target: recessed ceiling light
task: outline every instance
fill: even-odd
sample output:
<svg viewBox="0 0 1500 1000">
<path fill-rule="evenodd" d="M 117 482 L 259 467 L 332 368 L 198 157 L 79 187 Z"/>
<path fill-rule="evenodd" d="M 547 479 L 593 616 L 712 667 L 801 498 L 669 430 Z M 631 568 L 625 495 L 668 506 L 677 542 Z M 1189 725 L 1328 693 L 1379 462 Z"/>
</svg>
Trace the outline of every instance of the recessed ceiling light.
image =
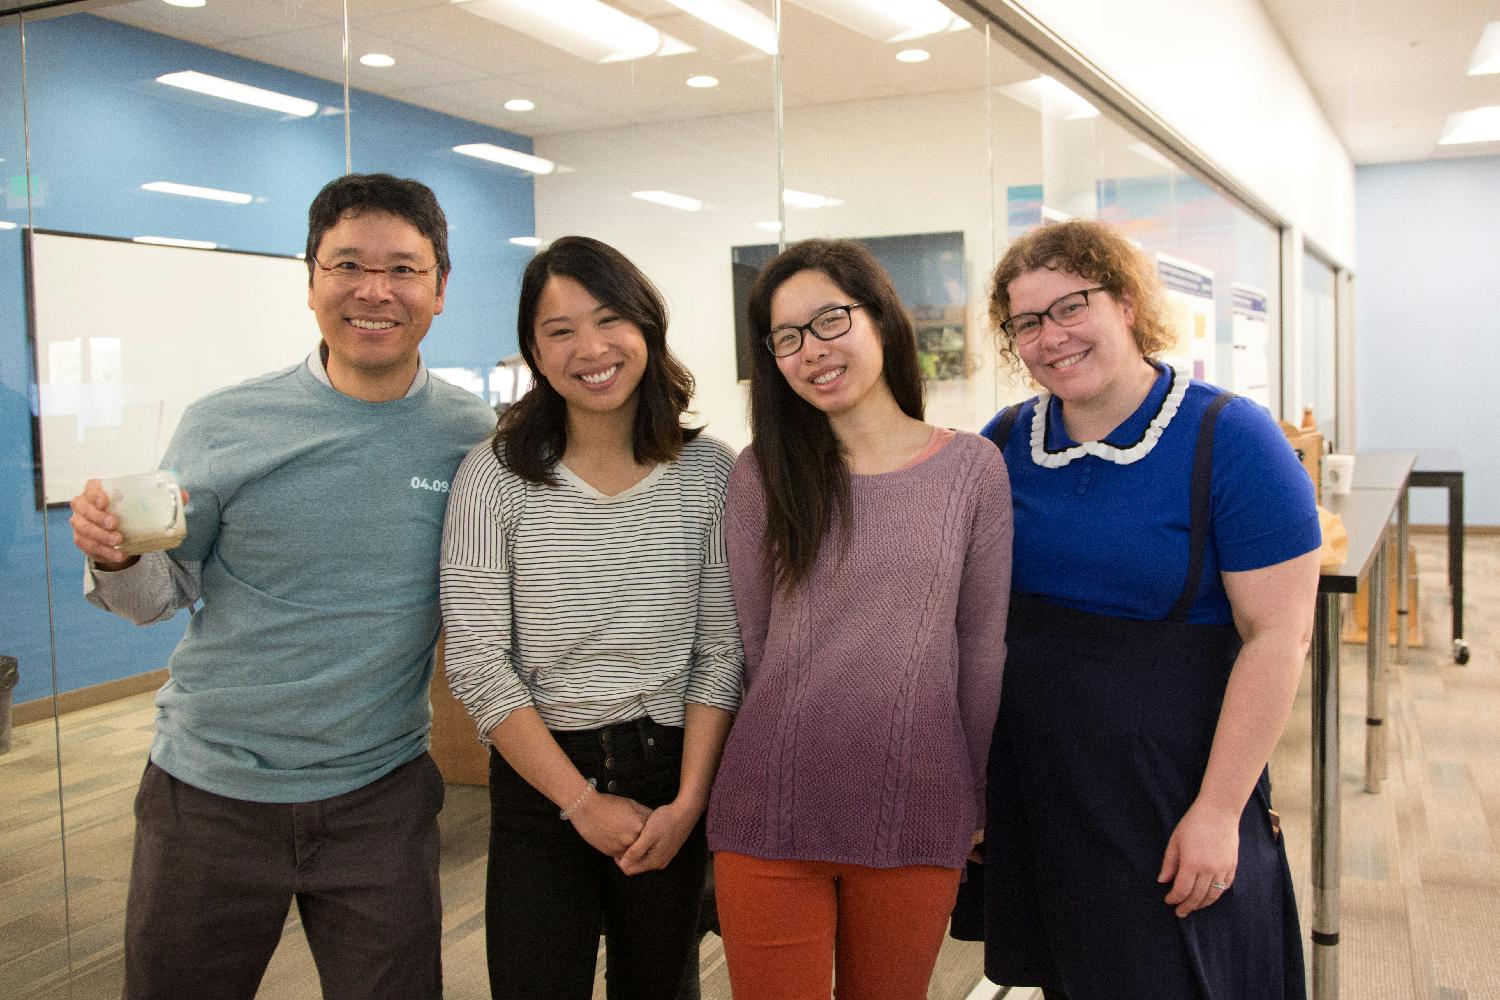
<svg viewBox="0 0 1500 1000">
<path fill-rule="evenodd" d="M 696 75 L 686 79 L 686 85 L 692 88 L 704 89 L 716 87 L 719 83 L 718 79 L 709 75 Z"/>
<path fill-rule="evenodd" d="M 520 236 L 510 238 L 508 242 L 515 245 L 525 247 L 534 248 L 539 246 L 541 241 L 536 236 Z"/>
<path fill-rule="evenodd" d="M 194 71 L 180 71 L 157 76 L 156 81 L 163 84 L 207 95 L 302 117 L 309 117 L 317 113 L 319 106 L 316 102 L 279 93 Z"/>
<path fill-rule="evenodd" d="M 207 0 L 165 0 L 163 1 L 172 6 L 184 8 L 200 8 L 206 5 Z"/>
<path fill-rule="evenodd" d="M 369 67 L 382 68 L 394 67 L 396 60 L 388 54 L 372 52 L 361 56 L 358 61 L 362 64 Z"/>
<path fill-rule="evenodd" d="M 1448 115 L 1439 140 L 1439 145 L 1451 145 L 1500 141 L 1500 106 L 1488 106 Z"/>
<path fill-rule="evenodd" d="M 132 241 L 137 243 L 197 249 L 217 249 L 217 244 L 213 242 L 158 236 L 136 236 Z"/>
<path fill-rule="evenodd" d="M 552 161 L 511 149 L 487 143 L 474 143 L 452 147 L 454 152 L 508 166 L 535 174 L 543 175 L 553 173 L 558 166 Z"/>
<path fill-rule="evenodd" d="M 17 228 L 17 224 L 12 222 L 4 221 L 0 221 L 0 229 L 8 230 Z"/>
<path fill-rule="evenodd" d="M 142 184 L 142 189 L 155 192 L 220 201 L 239 205 L 248 204 L 253 200 L 253 196 L 249 194 L 164 181 L 156 181 Z"/>
<path fill-rule="evenodd" d="M 1500 21 L 1487 23 L 1484 28 L 1479 42 L 1473 54 L 1467 71 L 1467 75 L 1479 75 L 1500 73 Z"/>
<path fill-rule="evenodd" d="M 508 100 L 504 103 L 503 107 L 507 110 L 515 112 L 528 112 L 535 109 L 535 104 L 531 100 L 519 98 Z"/>
<path fill-rule="evenodd" d="M 632 192 L 631 196 L 638 199 L 686 211 L 698 211 L 704 206 L 702 201 L 686 196 L 665 191 L 654 190 Z"/>
<path fill-rule="evenodd" d="M 930 60 L 930 53 L 922 49 L 906 49 L 898 52 L 895 57 L 898 61 L 906 63 L 918 63 Z"/>
</svg>

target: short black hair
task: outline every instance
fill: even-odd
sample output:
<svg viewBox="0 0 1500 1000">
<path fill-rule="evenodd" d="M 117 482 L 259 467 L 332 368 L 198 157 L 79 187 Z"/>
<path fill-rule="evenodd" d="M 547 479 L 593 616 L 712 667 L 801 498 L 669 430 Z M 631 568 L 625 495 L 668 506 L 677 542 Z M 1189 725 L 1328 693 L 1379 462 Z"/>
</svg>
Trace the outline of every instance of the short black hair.
<svg viewBox="0 0 1500 1000">
<path fill-rule="evenodd" d="M 432 245 L 436 255 L 440 283 L 452 269 L 448 249 L 448 227 L 445 215 L 431 189 L 420 182 L 383 173 L 370 174 L 348 174 L 331 181 L 315 197 L 309 208 L 306 252 L 307 266 L 311 277 L 314 257 L 324 235 L 344 218 L 369 211 L 389 213 L 410 222 Z"/>
</svg>

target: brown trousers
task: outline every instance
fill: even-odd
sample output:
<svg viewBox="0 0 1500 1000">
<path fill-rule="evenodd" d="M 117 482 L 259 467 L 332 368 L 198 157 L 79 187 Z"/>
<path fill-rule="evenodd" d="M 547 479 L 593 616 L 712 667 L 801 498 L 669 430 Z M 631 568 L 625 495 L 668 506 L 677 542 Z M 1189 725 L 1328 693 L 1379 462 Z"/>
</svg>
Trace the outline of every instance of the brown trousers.
<svg viewBox="0 0 1500 1000">
<path fill-rule="evenodd" d="M 437 815 L 444 797 L 442 778 L 426 753 L 369 785 L 327 800 L 290 804 L 257 803 L 222 797 L 187 784 L 149 763 L 135 801 L 136 829 L 125 931 L 126 1000 L 252 1000 L 281 935 L 291 901 L 295 900 L 326 1000 L 437 1000 L 441 995 L 441 905 L 439 888 Z"/>
</svg>

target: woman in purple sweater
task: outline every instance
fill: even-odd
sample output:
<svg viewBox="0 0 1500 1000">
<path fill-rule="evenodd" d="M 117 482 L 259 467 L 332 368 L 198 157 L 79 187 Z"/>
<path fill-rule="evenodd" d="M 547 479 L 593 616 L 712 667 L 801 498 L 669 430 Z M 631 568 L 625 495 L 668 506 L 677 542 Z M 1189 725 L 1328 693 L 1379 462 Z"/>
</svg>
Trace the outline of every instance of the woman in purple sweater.
<svg viewBox="0 0 1500 1000">
<path fill-rule="evenodd" d="M 753 441 L 731 472 L 726 518 L 731 573 L 744 646 L 747 689 L 712 795 L 708 829 L 733 992 L 758 999 L 828 998 L 836 964 L 840 1000 L 924 998 L 964 863 L 984 822 L 985 761 L 1001 689 L 1012 533 L 1007 475 L 997 448 L 977 436 L 923 423 L 923 390 L 912 328 L 887 275 L 866 248 L 849 241 L 810 240 L 792 246 L 765 267 L 752 292 L 748 313 L 758 336 L 750 394 Z"/>
</svg>

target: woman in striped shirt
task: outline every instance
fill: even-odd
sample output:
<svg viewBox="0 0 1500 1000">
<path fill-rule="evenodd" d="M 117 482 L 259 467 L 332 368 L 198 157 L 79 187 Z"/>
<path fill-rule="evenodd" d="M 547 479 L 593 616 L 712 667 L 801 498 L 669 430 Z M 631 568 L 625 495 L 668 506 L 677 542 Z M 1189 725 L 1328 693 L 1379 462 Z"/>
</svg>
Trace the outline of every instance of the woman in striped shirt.
<svg viewBox="0 0 1500 1000">
<path fill-rule="evenodd" d="M 495 437 L 469 454 L 452 482 L 441 568 L 448 682 L 490 745 L 491 840 L 486 902 L 488 966 L 494 997 L 556 1000 L 591 997 L 600 929 L 607 929 L 610 996 L 672 997 L 695 951 L 697 918 L 707 861 L 703 814 L 726 733 L 739 702 L 742 662 L 723 535 L 724 497 L 734 454 L 725 445 L 681 424 L 694 382 L 666 345 L 666 310 L 659 292 L 624 255 L 595 239 L 561 238 L 531 260 L 522 281 L 517 334 L 535 386 L 501 418 Z"/>
</svg>

